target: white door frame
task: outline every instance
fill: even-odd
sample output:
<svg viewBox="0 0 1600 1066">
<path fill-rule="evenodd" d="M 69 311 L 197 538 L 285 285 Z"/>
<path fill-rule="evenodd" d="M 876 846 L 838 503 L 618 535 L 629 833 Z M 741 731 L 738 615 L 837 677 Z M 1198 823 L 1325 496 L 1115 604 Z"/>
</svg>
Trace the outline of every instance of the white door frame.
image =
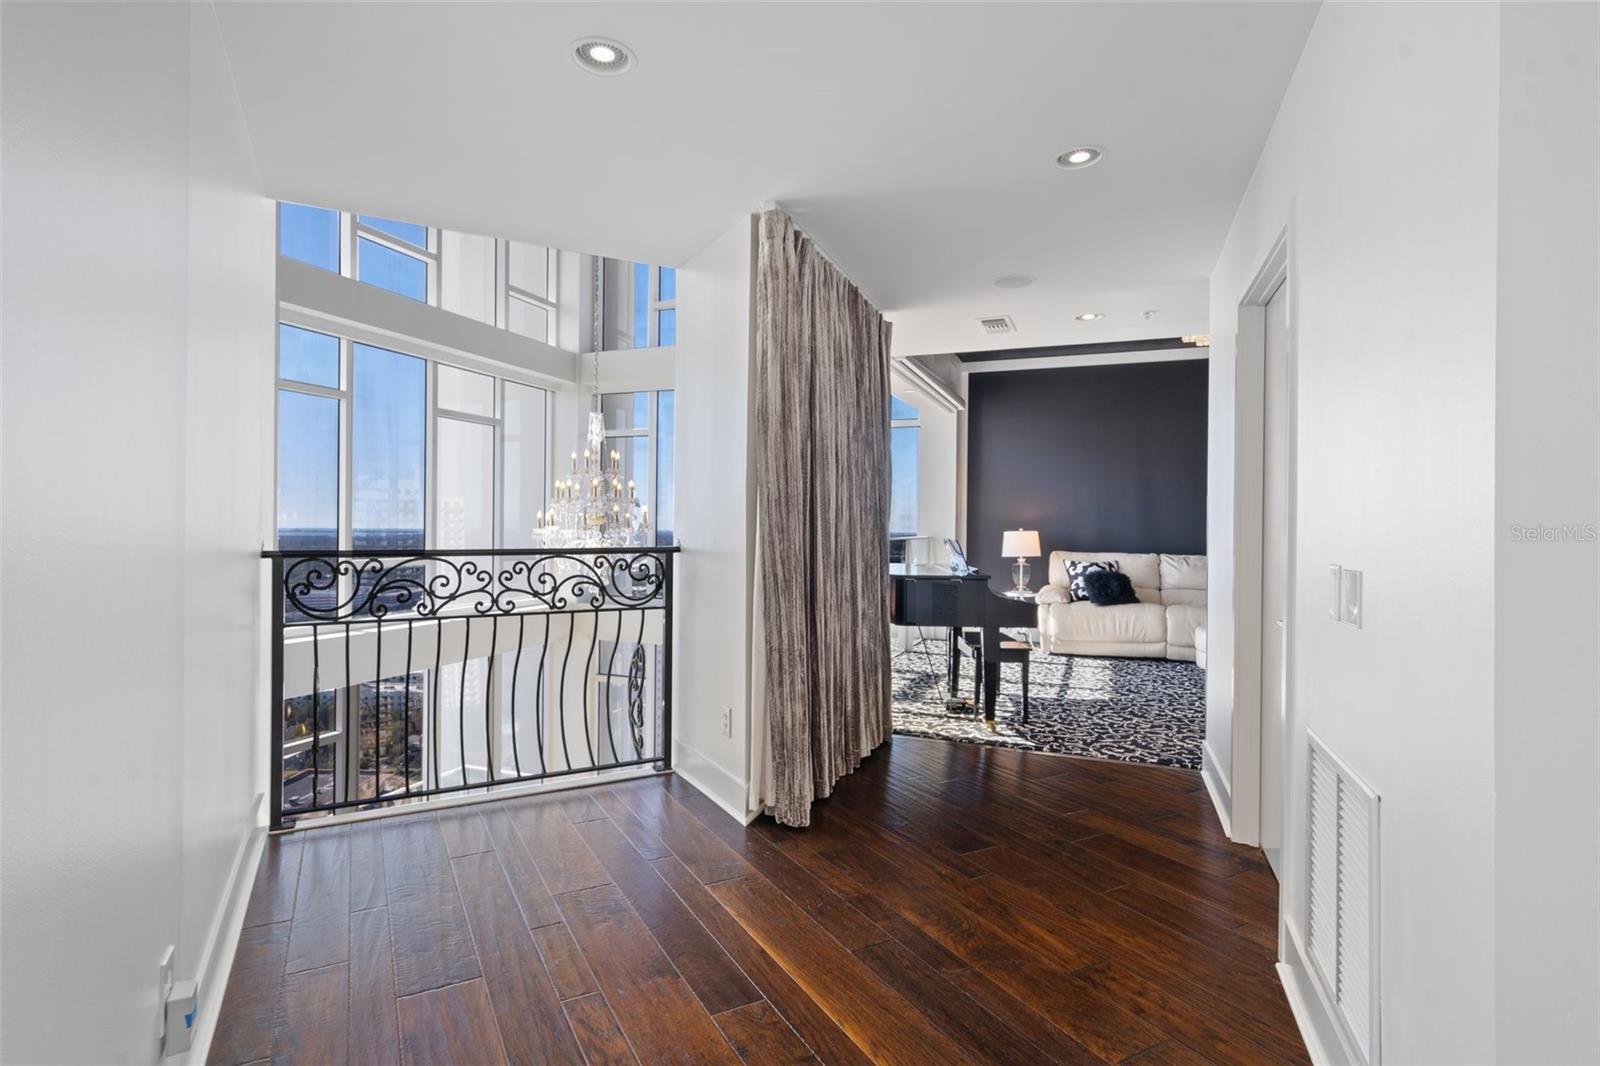
<svg viewBox="0 0 1600 1066">
<path fill-rule="evenodd" d="M 1261 839 L 1263 705 L 1262 701 L 1263 563 L 1265 384 L 1265 306 L 1281 285 L 1288 285 L 1288 343 L 1286 355 L 1289 400 L 1288 469 L 1288 625 L 1292 628 L 1295 616 L 1296 530 L 1297 349 L 1296 280 L 1293 269 L 1290 229 L 1287 225 L 1274 242 L 1239 303 L 1235 352 L 1234 584 L 1233 590 L 1234 639 L 1230 835 L 1235 842 L 1259 846 Z M 1293 696 L 1293 640 L 1286 640 L 1284 671 L 1286 692 Z M 1291 789 L 1288 752 L 1284 753 L 1285 802 Z M 1293 715 L 1286 695 L 1285 721 Z M 1288 840 L 1289 810 L 1283 820 Z"/>
</svg>

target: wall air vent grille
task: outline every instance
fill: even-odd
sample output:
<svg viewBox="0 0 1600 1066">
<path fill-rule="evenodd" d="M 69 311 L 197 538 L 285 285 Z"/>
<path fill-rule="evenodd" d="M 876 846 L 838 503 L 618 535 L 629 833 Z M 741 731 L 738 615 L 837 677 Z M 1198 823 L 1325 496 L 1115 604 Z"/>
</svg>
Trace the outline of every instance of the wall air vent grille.
<svg viewBox="0 0 1600 1066">
<path fill-rule="evenodd" d="M 1379 797 L 1313 735 L 1308 733 L 1308 806 L 1306 927 L 1311 967 L 1339 1025 L 1364 1066 L 1380 1064 L 1377 935 Z"/>
<path fill-rule="evenodd" d="M 1009 316 L 992 316 L 979 319 L 980 325 L 986 334 L 995 335 L 1015 332 L 1016 328 Z"/>
</svg>

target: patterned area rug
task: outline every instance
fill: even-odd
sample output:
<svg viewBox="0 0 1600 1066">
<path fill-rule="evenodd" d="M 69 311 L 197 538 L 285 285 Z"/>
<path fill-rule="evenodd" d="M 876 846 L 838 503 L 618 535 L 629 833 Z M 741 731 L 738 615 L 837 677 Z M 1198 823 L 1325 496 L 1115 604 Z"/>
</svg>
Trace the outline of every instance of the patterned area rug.
<svg viewBox="0 0 1600 1066">
<path fill-rule="evenodd" d="M 1030 720 L 1022 723 L 1020 667 L 1005 664 L 996 704 L 996 726 L 992 732 L 979 715 L 948 716 L 943 708 L 946 641 L 930 639 L 892 657 L 894 732 L 909 735 L 1193 769 L 1200 768 L 1205 718 L 1204 671 L 1192 663 L 1166 660 L 1083 657 L 1033 652 L 1030 661 Z M 972 660 L 963 658 L 962 696 L 972 696 Z"/>
</svg>

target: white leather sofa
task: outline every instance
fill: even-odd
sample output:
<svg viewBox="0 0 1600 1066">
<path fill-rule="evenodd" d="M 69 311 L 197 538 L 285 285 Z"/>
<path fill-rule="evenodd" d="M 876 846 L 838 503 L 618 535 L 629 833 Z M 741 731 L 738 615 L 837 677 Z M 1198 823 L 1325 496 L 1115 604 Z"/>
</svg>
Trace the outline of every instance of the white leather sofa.
<svg viewBox="0 0 1600 1066">
<path fill-rule="evenodd" d="M 1159 658 L 1195 661 L 1195 629 L 1206 624 L 1207 560 L 1205 555 L 1137 554 L 1106 552 L 1052 551 L 1049 563 L 1049 583 L 1037 594 L 1038 620 L 1042 648 L 1051 653 L 1084 655 Z M 1071 601 L 1066 570 L 1068 562 L 1112 560 L 1131 580 L 1138 603 L 1109 606 Z"/>
</svg>

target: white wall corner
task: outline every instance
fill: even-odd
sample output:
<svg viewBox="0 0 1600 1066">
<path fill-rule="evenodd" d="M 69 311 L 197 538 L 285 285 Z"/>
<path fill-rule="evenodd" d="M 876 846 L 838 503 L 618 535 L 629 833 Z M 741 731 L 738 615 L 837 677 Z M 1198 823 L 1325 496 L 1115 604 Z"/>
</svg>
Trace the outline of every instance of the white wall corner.
<svg viewBox="0 0 1600 1066">
<path fill-rule="evenodd" d="M 691 785 L 742 824 L 749 824 L 760 812 L 747 812 L 747 784 L 703 754 L 679 741 L 674 741 L 672 771 Z"/>
<path fill-rule="evenodd" d="M 1202 755 L 1202 777 L 1224 832 L 1232 838 L 1231 817 L 1232 799 L 1230 785 L 1223 773 L 1218 759 L 1208 740 L 1203 744 Z"/>
<path fill-rule="evenodd" d="M 195 976 L 199 991 L 196 1027 L 189 1052 L 170 1056 L 164 1061 L 199 1065 L 205 1062 L 217 1025 L 256 875 L 266 842 L 265 813 L 266 795 L 257 795 L 252 823 L 240 839 L 230 871 L 226 889 L 210 922 L 199 970 Z"/>
</svg>

